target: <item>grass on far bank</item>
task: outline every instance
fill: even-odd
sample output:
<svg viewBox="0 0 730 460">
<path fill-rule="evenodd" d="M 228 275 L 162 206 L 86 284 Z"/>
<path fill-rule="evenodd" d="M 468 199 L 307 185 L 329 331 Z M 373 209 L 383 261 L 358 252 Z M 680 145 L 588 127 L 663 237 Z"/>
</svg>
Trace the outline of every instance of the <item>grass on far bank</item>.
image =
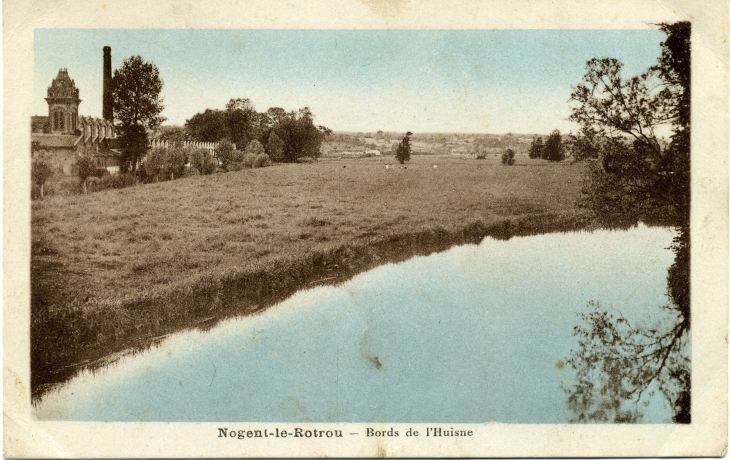
<svg viewBox="0 0 730 460">
<path fill-rule="evenodd" d="M 392 156 L 361 159 L 327 159 L 305 164 L 278 164 L 268 168 L 245 170 L 73 196 L 57 196 L 32 203 L 31 309 L 31 386 L 36 397 L 51 385 L 69 378 L 80 368 L 127 348 L 145 346 L 166 334 L 188 327 L 212 323 L 229 315 L 251 313 L 280 300 L 303 287 L 344 280 L 361 271 L 380 264 L 448 248 L 454 244 L 479 241 L 484 235 L 505 236 L 580 227 L 586 218 L 576 205 L 586 165 L 557 164 L 519 158 L 515 166 L 502 166 L 496 159 L 480 160 L 447 156 L 414 156 L 406 169 L 398 169 Z"/>
</svg>

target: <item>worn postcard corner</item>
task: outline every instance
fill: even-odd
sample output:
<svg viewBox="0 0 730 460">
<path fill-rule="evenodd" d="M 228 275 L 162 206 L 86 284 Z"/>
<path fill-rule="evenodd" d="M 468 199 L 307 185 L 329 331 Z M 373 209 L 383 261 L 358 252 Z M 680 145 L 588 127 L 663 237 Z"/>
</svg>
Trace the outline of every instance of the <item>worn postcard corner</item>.
<svg viewBox="0 0 730 460">
<path fill-rule="evenodd" d="M 728 8 L 722 1 L 698 6 L 689 1 L 527 2 L 356 0 L 293 2 L 41 1 L 30 3 L 4 2 L 4 344 L 4 456 L 16 458 L 91 457 L 623 457 L 724 456 L 727 452 L 728 209 Z"/>
</svg>

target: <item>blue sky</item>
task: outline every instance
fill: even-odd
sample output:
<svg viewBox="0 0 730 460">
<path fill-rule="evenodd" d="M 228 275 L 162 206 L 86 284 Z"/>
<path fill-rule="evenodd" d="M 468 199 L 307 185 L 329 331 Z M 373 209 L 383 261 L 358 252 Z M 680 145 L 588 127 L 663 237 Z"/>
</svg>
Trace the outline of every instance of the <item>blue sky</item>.
<svg viewBox="0 0 730 460">
<path fill-rule="evenodd" d="M 47 114 L 45 91 L 61 67 L 66 67 L 81 93 L 80 115 L 101 116 L 102 80 L 102 46 L 112 46 L 112 68 L 118 68 L 124 59 L 136 54 L 157 65 L 164 82 L 166 124 L 179 124 L 207 108 L 223 108 L 230 98 L 249 97 L 260 112 L 275 105 L 290 110 L 310 106 L 318 124 L 345 131 L 486 132 L 546 133 L 556 128 L 566 132 L 577 128 L 568 121 L 570 88 L 580 82 L 588 58 L 613 56 L 625 63 L 624 76 L 638 74 L 656 62 L 664 35 L 658 30 L 211 30 L 190 29 L 37 29 L 35 33 L 34 113 Z"/>
</svg>

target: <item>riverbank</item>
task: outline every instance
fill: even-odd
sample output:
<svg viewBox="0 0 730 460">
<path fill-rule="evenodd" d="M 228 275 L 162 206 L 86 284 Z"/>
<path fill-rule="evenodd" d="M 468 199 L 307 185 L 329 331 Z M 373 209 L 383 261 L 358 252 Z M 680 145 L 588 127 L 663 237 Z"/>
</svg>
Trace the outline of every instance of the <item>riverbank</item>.
<svg viewBox="0 0 730 460">
<path fill-rule="evenodd" d="M 34 396 L 39 396 L 51 385 L 66 380 L 82 368 L 106 363 L 111 354 L 152 345 L 162 336 L 190 327 L 208 327 L 229 316 L 255 313 L 301 289 L 321 284 L 338 283 L 378 265 L 447 249 L 453 245 L 480 241 L 485 235 L 499 238 L 581 228 L 588 222 L 577 204 L 585 165 L 553 164 L 525 159 L 510 168 L 491 161 L 464 160 L 453 157 L 415 157 L 405 170 L 384 167 L 394 162 L 388 157 L 352 160 L 328 160 L 310 164 L 283 165 L 102 192 L 87 196 L 61 197 L 33 203 L 31 277 L 31 377 Z"/>
</svg>

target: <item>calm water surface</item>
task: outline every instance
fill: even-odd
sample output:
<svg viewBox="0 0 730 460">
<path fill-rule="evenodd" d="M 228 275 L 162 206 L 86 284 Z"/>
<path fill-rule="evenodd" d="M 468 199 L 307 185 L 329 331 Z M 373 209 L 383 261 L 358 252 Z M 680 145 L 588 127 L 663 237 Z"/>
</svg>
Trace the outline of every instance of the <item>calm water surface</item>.
<svg viewBox="0 0 730 460">
<path fill-rule="evenodd" d="M 568 366 L 561 366 L 576 344 L 572 333 L 580 312 L 586 312 L 591 299 L 622 312 L 629 319 L 661 320 L 661 305 L 666 304 L 666 272 L 674 257 L 668 248 L 674 233 L 668 229 L 639 227 L 628 231 L 605 231 L 542 235 L 501 241 L 491 239 L 368 271 L 337 287 L 321 287 L 301 292 L 256 316 L 225 321 L 208 332 L 190 331 L 167 338 L 159 347 L 124 359 L 95 373 L 85 372 L 44 398 L 35 410 L 38 419 L 133 421 L 412 422 L 457 422 L 564 423 L 570 418 L 563 386 L 569 386 L 573 377 Z M 671 412 L 662 399 L 651 400 L 643 422 L 670 422 Z"/>
</svg>

